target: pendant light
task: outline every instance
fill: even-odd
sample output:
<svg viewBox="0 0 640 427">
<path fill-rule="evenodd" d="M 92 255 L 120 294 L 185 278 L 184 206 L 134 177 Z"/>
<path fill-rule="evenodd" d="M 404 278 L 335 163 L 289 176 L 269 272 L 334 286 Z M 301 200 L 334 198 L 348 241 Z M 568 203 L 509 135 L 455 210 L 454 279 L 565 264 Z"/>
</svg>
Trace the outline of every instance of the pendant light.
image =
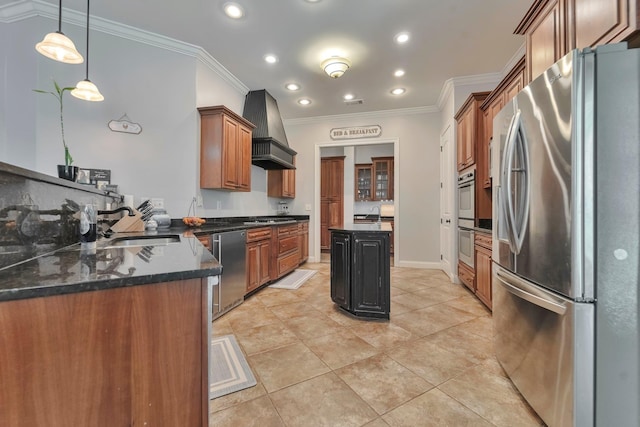
<svg viewBox="0 0 640 427">
<path fill-rule="evenodd" d="M 88 79 L 89 59 L 89 5 L 90 1 L 87 0 L 87 14 L 86 37 L 86 74 L 85 79 L 79 82 L 70 94 L 77 98 L 89 101 L 100 101 L 105 100 L 103 96 L 95 85 Z"/>
<path fill-rule="evenodd" d="M 77 50 L 73 42 L 61 32 L 62 0 L 59 0 L 59 26 L 57 32 L 48 33 L 41 42 L 37 43 L 35 47 L 36 50 L 43 55 L 51 59 L 65 63 L 74 64 L 82 63 L 84 60 L 82 56 Z"/>
</svg>

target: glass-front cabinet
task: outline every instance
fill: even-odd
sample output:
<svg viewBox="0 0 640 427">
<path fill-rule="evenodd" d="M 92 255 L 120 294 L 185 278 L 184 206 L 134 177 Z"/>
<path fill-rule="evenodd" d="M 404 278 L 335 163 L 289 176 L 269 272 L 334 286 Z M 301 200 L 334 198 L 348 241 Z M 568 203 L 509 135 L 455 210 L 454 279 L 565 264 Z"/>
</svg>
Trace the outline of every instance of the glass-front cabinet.
<svg viewBox="0 0 640 427">
<path fill-rule="evenodd" d="M 372 159 L 373 168 L 375 181 L 374 200 L 393 200 L 393 173 L 394 157 L 378 157 Z"/>
<path fill-rule="evenodd" d="M 372 201 L 372 164 L 355 164 L 355 201 Z"/>
</svg>

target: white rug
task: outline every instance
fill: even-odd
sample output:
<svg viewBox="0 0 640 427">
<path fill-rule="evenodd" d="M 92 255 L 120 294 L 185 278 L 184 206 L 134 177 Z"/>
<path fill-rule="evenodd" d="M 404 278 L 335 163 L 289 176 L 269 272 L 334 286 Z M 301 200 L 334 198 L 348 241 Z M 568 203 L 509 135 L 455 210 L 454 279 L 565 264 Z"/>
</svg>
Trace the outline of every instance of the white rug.
<svg viewBox="0 0 640 427">
<path fill-rule="evenodd" d="M 297 289 L 317 272 L 316 270 L 296 269 L 291 273 L 270 285 L 268 286 L 272 288 L 289 289 Z"/>
<path fill-rule="evenodd" d="M 257 385 L 257 382 L 244 356 L 235 339 L 234 335 L 227 335 L 213 338 L 211 342 L 211 347 L 210 370 L 211 374 L 210 381 L 210 400 L 219 397 Z"/>
</svg>

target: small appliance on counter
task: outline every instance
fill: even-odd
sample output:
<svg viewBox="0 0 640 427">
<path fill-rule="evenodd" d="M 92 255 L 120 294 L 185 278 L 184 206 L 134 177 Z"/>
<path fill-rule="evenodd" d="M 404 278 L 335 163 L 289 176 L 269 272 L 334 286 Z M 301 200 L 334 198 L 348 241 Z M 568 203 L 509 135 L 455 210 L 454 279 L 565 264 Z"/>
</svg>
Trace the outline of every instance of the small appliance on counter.
<svg viewBox="0 0 640 427">
<path fill-rule="evenodd" d="M 171 224 L 171 217 L 167 213 L 164 208 L 154 208 L 150 219 L 156 222 L 158 230 L 159 229 L 169 228 Z"/>
</svg>

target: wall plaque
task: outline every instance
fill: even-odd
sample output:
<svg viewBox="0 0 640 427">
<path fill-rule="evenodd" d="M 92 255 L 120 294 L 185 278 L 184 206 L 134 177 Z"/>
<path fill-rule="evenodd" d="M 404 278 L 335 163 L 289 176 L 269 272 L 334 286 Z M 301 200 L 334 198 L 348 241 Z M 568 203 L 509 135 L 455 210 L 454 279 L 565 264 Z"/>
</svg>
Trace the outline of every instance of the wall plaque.
<svg viewBox="0 0 640 427">
<path fill-rule="evenodd" d="M 382 132 L 381 126 L 377 125 L 371 125 L 369 126 L 358 126 L 354 127 L 334 128 L 330 130 L 330 136 L 332 140 L 351 139 L 364 138 L 379 137 Z"/>
</svg>

